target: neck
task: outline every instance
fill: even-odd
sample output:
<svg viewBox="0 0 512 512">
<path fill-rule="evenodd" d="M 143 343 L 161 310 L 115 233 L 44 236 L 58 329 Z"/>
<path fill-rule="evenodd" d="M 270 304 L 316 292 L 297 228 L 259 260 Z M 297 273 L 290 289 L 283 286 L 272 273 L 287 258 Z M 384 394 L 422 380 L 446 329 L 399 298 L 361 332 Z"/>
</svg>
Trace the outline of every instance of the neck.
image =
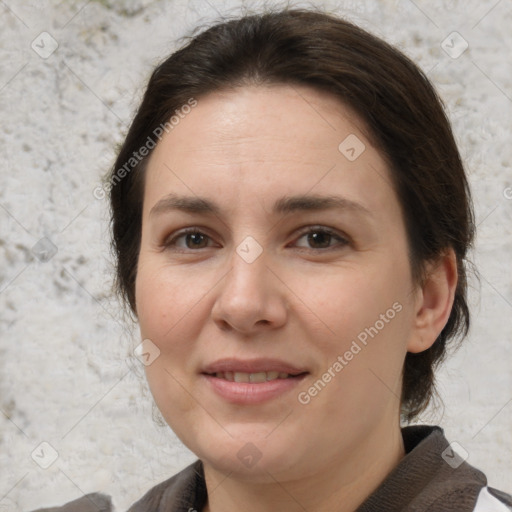
<svg viewBox="0 0 512 512">
<path fill-rule="evenodd" d="M 338 460 L 334 458 L 331 465 L 320 472 L 299 480 L 279 480 L 277 474 L 272 483 L 254 483 L 244 480 L 239 480 L 232 474 L 226 475 L 217 471 L 210 465 L 204 464 L 205 478 L 208 491 L 208 502 L 202 512 L 237 512 L 241 510 L 248 512 L 265 512 L 269 510 L 285 510 L 289 512 L 304 512 L 304 510 L 348 512 L 354 512 L 381 483 L 405 455 L 403 442 L 399 424 L 391 431 L 374 430 L 371 436 L 349 454 L 344 454 Z"/>
</svg>

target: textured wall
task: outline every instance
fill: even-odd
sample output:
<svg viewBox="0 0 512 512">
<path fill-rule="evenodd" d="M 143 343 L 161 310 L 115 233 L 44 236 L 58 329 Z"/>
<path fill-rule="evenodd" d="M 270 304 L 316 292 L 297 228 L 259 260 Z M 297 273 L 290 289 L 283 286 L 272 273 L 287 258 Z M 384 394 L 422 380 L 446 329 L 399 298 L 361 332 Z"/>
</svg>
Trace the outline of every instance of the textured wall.
<svg viewBox="0 0 512 512">
<path fill-rule="evenodd" d="M 129 328 L 110 292 L 111 276 L 106 201 L 93 194 L 132 116 L 151 68 L 175 47 L 175 41 L 199 23 L 206 23 L 223 13 L 237 14 L 242 6 L 257 6 L 256 2 L 218 1 L 45 1 L 0 1 L 0 106 L 1 116 L 0 259 L 0 510 L 24 510 L 61 503 L 95 490 L 112 494 L 117 510 L 123 510 L 152 485 L 166 478 L 195 459 L 168 430 L 152 421 L 152 404 L 139 361 L 129 355 L 138 341 L 136 328 Z M 430 411 L 421 420 L 442 425 L 449 439 L 458 441 L 469 453 L 469 462 L 485 471 L 492 485 L 510 492 L 512 479 L 512 335 L 512 285 L 510 268 L 512 201 L 511 148 L 512 75 L 510 57 L 512 46 L 512 8 L 509 1 L 372 0 L 368 1 L 317 2 L 346 16 L 393 43 L 415 60 L 435 83 L 446 104 L 474 189 L 479 232 L 473 259 L 481 273 L 480 283 L 473 279 L 471 292 L 474 321 L 470 337 L 439 373 L 439 386 L 446 410 Z M 40 468 L 52 460 L 52 448 L 58 452 L 58 459 L 47 469 Z M 468 49 L 456 58 L 467 41 Z"/>
</svg>

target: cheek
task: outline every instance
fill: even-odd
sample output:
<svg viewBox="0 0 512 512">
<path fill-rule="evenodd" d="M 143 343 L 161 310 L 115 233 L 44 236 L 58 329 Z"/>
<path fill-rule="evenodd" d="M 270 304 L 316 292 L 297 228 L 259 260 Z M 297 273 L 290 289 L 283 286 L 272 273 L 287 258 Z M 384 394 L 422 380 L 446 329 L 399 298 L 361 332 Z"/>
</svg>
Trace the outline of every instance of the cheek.
<svg viewBox="0 0 512 512">
<path fill-rule="evenodd" d="M 142 336 L 152 339 L 155 343 L 160 344 L 170 337 L 175 337 L 173 333 L 183 329 L 185 324 L 189 330 L 194 327 L 188 318 L 194 310 L 198 311 L 197 307 L 200 297 L 200 293 L 205 291 L 198 288 L 199 283 L 195 282 L 193 275 L 189 273 L 179 272 L 172 272 L 161 263 L 141 256 L 142 260 L 138 270 L 136 285 L 136 299 L 138 319 Z"/>
<path fill-rule="evenodd" d="M 325 333 L 324 341 L 334 349 L 342 349 L 348 340 L 355 339 L 362 333 L 362 339 L 366 329 L 377 324 L 379 332 L 397 331 L 397 321 L 402 315 L 397 313 L 397 309 L 403 310 L 408 300 L 409 282 L 407 268 L 395 260 L 389 263 L 383 259 L 377 263 L 363 268 L 353 267 L 336 268 L 320 275 L 318 269 L 313 269 L 309 275 L 305 272 L 301 273 L 300 280 L 289 275 L 288 280 L 294 279 L 294 293 L 309 309 L 310 326 L 317 324 Z"/>
<path fill-rule="evenodd" d="M 185 392 L 188 387 L 188 380 L 195 370 L 191 358 L 195 345 L 193 341 L 199 335 L 197 315 L 200 313 L 198 291 L 193 278 L 182 279 L 182 273 L 169 271 L 161 262 L 153 260 L 145 255 L 141 255 L 136 284 L 136 295 L 138 319 L 140 329 L 141 339 L 149 339 L 159 348 L 160 354 L 151 364 L 145 367 L 146 378 L 156 403 L 167 421 L 176 432 L 180 432 L 180 424 L 176 425 L 172 420 L 196 410 L 197 404 L 190 393 Z"/>
<path fill-rule="evenodd" d="M 190 272 L 177 271 L 157 261 L 151 261 L 145 257 L 138 273 L 136 287 L 137 308 L 141 339 L 150 339 L 160 350 L 159 356 L 152 364 L 145 367 L 146 377 L 152 393 L 158 406 L 168 422 L 189 412 L 197 406 L 191 394 L 183 391 L 189 389 L 192 377 L 196 371 L 194 355 L 197 348 L 196 340 L 200 337 L 201 325 L 205 322 L 204 304 L 201 300 L 205 293 L 204 280 L 202 285 L 198 276 L 193 277 Z"/>
<path fill-rule="evenodd" d="M 301 327 L 310 339 L 311 349 L 316 351 L 322 364 L 318 369 L 319 377 L 329 381 L 328 389 L 313 407 L 318 407 L 317 413 L 337 416 L 346 414 L 350 415 L 364 403 L 368 405 L 361 413 L 361 421 L 378 414 L 400 394 L 401 372 L 412 324 L 412 310 L 409 291 L 410 285 L 407 261 L 396 259 L 387 260 L 383 258 L 378 264 L 365 266 L 364 272 L 353 267 L 316 281 L 313 275 L 304 278 L 298 295 L 303 294 L 308 297 L 311 311 L 318 312 L 319 321 L 310 314 L 311 321 Z M 321 326 L 321 331 L 313 328 L 313 323 Z M 330 370 L 335 376 L 324 374 Z"/>
</svg>

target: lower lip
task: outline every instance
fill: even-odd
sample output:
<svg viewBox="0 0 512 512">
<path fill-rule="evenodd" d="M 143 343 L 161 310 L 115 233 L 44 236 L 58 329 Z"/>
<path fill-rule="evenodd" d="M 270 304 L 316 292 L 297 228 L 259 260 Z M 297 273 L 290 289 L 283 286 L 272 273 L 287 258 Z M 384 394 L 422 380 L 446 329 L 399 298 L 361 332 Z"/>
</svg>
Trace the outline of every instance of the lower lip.
<svg viewBox="0 0 512 512">
<path fill-rule="evenodd" d="M 304 378 L 306 374 L 296 377 L 283 379 L 279 379 L 258 383 L 233 382 L 210 375 L 201 374 L 216 393 L 227 401 L 234 404 L 243 405 L 258 404 L 272 399 L 296 387 Z"/>
</svg>

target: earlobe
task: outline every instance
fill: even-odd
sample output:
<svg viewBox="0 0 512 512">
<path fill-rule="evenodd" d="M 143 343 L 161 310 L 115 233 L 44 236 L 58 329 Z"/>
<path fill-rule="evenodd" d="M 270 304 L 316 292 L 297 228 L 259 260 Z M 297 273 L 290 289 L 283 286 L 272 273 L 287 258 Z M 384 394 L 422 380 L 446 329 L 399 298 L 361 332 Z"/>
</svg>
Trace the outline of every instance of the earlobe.
<svg viewBox="0 0 512 512">
<path fill-rule="evenodd" d="M 454 250 L 450 248 L 434 262 L 430 264 L 427 269 L 426 277 L 417 295 L 417 303 L 412 336 L 407 346 L 407 352 L 417 353 L 426 350 L 431 347 L 448 321 L 452 309 L 458 277 L 457 268 L 457 262 Z"/>
</svg>

